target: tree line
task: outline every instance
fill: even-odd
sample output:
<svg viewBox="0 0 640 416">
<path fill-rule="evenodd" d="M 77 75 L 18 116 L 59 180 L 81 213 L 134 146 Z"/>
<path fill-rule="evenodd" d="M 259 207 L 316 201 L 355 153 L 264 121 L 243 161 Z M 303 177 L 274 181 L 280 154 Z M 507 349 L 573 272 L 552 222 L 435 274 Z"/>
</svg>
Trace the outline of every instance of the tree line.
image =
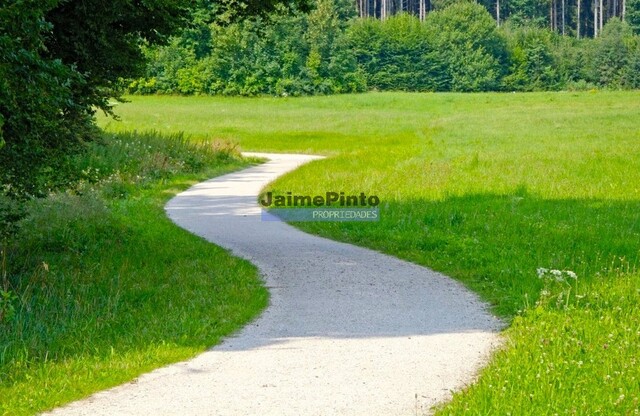
<svg viewBox="0 0 640 416">
<path fill-rule="evenodd" d="M 371 90 L 438 91 L 525 91 L 604 88 L 640 88 L 640 39 L 629 22 L 616 17 L 610 17 L 602 27 L 597 38 L 567 36 L 539 21 L 517 18 L 512 14 L 500 25 L 483 4 L 467 1 L 456 1 L 449 4 L 429 3 L 438 6 L 421 16 L 421 1 L 388 1 L 390 15 L 379 16 L 385 2 L 341 0 L 317 0 L 308 11 L 297 8 L 279 9 L 261 16 L 234 22 L 202 21 L 171 40 L 168 46 L 147 48 L 145 52 L 150 62 L 145 76 L 131 81 L 128 87 L 130 93 L 253 95 L 304 95 L 355 92 Z M 411 12 L 399 12 L 402 6 Z"/>
<path fill-rule="evenodd" d="M 555 32 L 576 37 L 596 37 L 601 33 L 606 23 L 612 18 L 616 18 L 627 21 L 634 26 L 640 25 L 640 1 L 636 0 L 478 0 L 492 14 L 498 26 L 509 20 L 534 23 L 539 26 L 546 27 Z M 404 12 L 412 14 L 424 20 L 429 12 L 443 8 L 450 4 L 452 0 L 355 0 L 359 18 L 375 17 L 384 20 L 392 15 Z"/>
</svg>

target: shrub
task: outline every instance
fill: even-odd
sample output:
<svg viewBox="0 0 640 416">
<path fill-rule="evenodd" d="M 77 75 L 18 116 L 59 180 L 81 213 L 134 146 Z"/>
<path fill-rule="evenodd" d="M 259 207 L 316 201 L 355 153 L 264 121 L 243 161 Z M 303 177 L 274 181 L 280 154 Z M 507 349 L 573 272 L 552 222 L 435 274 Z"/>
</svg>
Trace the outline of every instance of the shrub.
<svg viewBox="0 0 640 416">
<path fill-rule="evenodd" d="M 617 88 L 625 87 L 627 84 L 625 77 L 631 49 L 631 29 L 627 23 L 615 18 L 611 18 L 604 27 L 601 36 L 595 40 L 595 44 L 592 70 L 594 80 L 601 86 Z"/>
<path fill-rule="evenodd" d="M 436 11 L 429 14 L 425 22 L 429 34 L 428 36 L 436 61 L 444 63 L 446 74 L 446 83 L 442 84 L 443 89 L 455 91 L 489 91 L 499 89 L 502 78 L 507 71 L 507 52 L 506 41 L 497 30 L 495 22 L 485 8 L 479 4 L 466 2 L 458 2 L 440 11 Z"/>
<path fill-rule="evenodd" d="M 424 26 L 416 17 L 408 14 L 398 14 L 384 21 L 372 19 L 365 19 L 354 23 L 349 29 L 347 33 L 350 45 L 363 73 L 366 74 L 368 87 L 385 90 L 430 91 L 443 89 L 440 79 L 443 73 L 443 66 L 437 55 L 432 50 L 429 40 L 429 35 Z"/>
<path fill-rule="evenodd" d="M 553 52 L 553 35 L 550 31 L 534 27 L 521 26 L 508 29 L 508 45 L 510 57 L 510 66 L 509 73 L 504 80 L 505 89 L 509 90 L 524 91 L 549 90 L 559 89 L 560 79 L 557 69 L 557 65 Z"/>
<path fill-rule="evenodd" d="M 24 214 L 24 209 L 22 204 L 9 196 L 4 192 L 0 190 L 0 243 L 15 231 L 15 224 Z"/>
<path fill-rule="evenodd" d="M 151 59 L 145 78 L 129 81 L 129 93 L 143 93 L 218 94 L 252 96 L 264 94 L 275 95 L 302 95 L 339 93 L 363 91 L 365 87 L 364 77 L 359 73 L 357 65 L 344 39 L 345 26 L 353 11 L 352 3 L 346 0 L 319 0 L 314 10 L 307 14 L 282 8 L 266 17 L 255 17 L 232 23 L 214 23 L 198 33 L 197 40 L 193 39 L 193 30 L 189 29 L 180 37 L 174 38 L 168 46 L 147 50 L 146 55 Z"/>
<path fill-rule="evenodd" d="M 64 168 L 65 158 L 83 149 L 82 143 L 94 138 L 96 134 L 92 118 L 96 108 L 110 112 L 109 97 L 119 97 L 119 79 L 124 76 L 135 76 L 143 64 L 139 46 L 143 39 L 149 43 L 161 42 L 165 34 L 173 32 L 181 22 L 185 9 L 181 3 L 170 0 L 132 2 L 128 0 L 115 0 L 107 2 L 99 0 L 17 0 L 3 3 L 0 9 L 0 118 L 1 127 L 0 170 L 0 185 L 10 185 L 7 192 L 22 197 L 47 195 L 59 177 L 50 173 Z"/>
</svg>

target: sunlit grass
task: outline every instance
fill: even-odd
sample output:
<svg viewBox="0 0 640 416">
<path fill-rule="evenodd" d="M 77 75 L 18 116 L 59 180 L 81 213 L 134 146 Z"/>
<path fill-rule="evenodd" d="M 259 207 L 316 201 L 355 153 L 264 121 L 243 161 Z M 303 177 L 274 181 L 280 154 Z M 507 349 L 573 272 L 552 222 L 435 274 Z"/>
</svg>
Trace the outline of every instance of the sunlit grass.
<svg viewBox="0 0 640 416">
<path fill-rule="evenodd" d="M 533 306 L 515 319 L 507 332 L 508 340 L 503 350 L 497 353 L 491 366 L 484 371 L 478 382 L 463 393 L 456 394 L 452 403 L 442 408 L 438 414 L 447 415 L 540 414 L 577 415 L 634 415 L 640 408 L 640 359 L 638 352 L 640 333 L 640 274 L 612 272 L 578 288 L 568 308 L 542 307 Z"/>
<path fill-rule="evenodd" d="M 197 182 L 248 165 L 227 149 L 192 145 L 178 137 L 160 137 L 156 134 L 113 136 L 74 163 L 85 172 L 76 189 L 29 203 L 26 218 L 19 223 L 19 232 L 8 243 L 7 269 L 0 266 L 1 283 L 18 296 L 12 303 L 16 313 L 13 317 L 0 321 L 0 415 L 31 415 L 130 380 L 141 374 L 166 364 L 190 358 L 212 346 L 253 318 L 266 306 L 268 295 L 254 266 L 176 226 L 165 215 L 164 204 L 175 193 Z"/>
<path fill-rule="evenodd" d="M 300 223 L 304 230 L 380 250 L 442 271 L 464 282 L 492 303 L 496 312 L 509 320 L 516 318 L 507 333 L 509 348 L 495 358 L 474 388 L 457 397 L 445 413 L 458 414 L 468 407 L 469 414 L 571 413 L 572 405 L 578 414 L 624 412 L 634 407 L 631 386 L 638 386 L 637 373 L 626 370 L 640 349 L 640 337 L 632 333 L 640 319 L 637 290 L 620 303 L 625 312 L 601 313 L 597 302 L 578 302 L 573 309 L 533 308 L 544 286 L 535 271 L 540 267 L 576 271 L 586 295 L 603 297 L 624 292 L 638 284 L 635 273 L 640 251 L 640 92 L 587 92 L 583 93 L 496 94 L 409 94 L 393 93 L 290 99 L 245 99 L 157 97 L 132 97 L 133 103 L 117 108 L 123 122 L 102 122 L 108 130 L 149 129 L 184 131 L 197 137 L 221 137 L 237 141 L 244 150 L 256 150 L 321 153 L 332 157 L 306 166 L 271 184 L 269 191 L 316 195 L 328 191 L 363 192 L 381 197 L 380 223 Z M 566 333 L 560 332 L 549 359 L 556 370 L 541 382 L 522 373 L 546 371 L 538 359 L 540 344 L 534 338 L 551 331 L 555 325 L 565 326 L 594 348 L 613 327 L 633 329 L 624 335 L 627 347 L 593 356 L 595 365 L 584 365 L 575 371 L 563 362 L 579 361 Z M 611 374 L 620 373 L 619 391 L 600 385 L 602 366 Z M 494 380 L 503 379 L 512 397 L 522 393 L 525 402 L 497 394 Z M 622 258 L 629 271 L 612 271 L 611 263 Z M 533 394 L 541 406 L 525 406 L 528 395 Z M 577 393 L 594 396 L 574 405 Z M 549 384 L 558 388 L 550 395 Z M 612 323 L 603 325 L 600 316 Z"/>
</svg>

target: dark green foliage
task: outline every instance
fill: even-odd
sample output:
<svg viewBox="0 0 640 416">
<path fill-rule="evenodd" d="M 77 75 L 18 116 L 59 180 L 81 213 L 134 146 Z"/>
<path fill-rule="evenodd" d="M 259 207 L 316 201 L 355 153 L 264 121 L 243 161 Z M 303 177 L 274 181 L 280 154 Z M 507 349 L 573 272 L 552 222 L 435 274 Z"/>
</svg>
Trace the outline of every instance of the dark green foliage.
<svg viewBox="0 0 640 416">
<path fill-rule="evenodd" d="M 553 57 L 553 66 L 558 77 L 558 89 L 563 88 L 574 90 L 583 90 L 595 88 L 589 70 L 589 66 L 592 59 L 593 51 L 593 44 L 592 39 L 579 39 L 557 36 L 553 36 L 553 41 L 550 47 Z"/>
<path fill-rule="evenodd" d="M 640 0 L 627 0 L 626 7 L 626 12 L 625 19 L 629 24 L 635 34 L 640 34 Z"/>
<path fill-rule="evenodd" d="M 600 88 L 635 88 L 638 84 L 638 41 L 627 23 L 611 17 L 598 39 L 562 36 L 546 27 L 548 3 L 525 1 L 521 3 L 503 2 L 502 7 L 509 18 L 499 29 L 488 10 L 490 4 L 458 0 L 435 2 L 424 23 L 412 14 L 396 14 L 383 19 L 355 19 L 354 1 L 348 0 L 310 0 L 311 13 L 302 12 L 296 5 L 276 8 L 274 12 L 243 20 L 220 17 L 211 24 L 203 17 L 165 47 L 145 49 L 150 60 L 145 77 L 130 81 L 129 92 L 142 94 L 157 93 L 244 95 L 307 95 L 361 91 L 365 89 L 417 91 L 523 91 Z M 208 8 L 198 13 L 204 16 L 212 13 Z M 567 19 L 571 20 L 573 11 L 569 10 Z"/>
<path fill-rule="evenodd" d="M 208 23 L 228 23 L 243 20 L 249 17 L 264 16 L 278 9 L 295 10 L 306 12 L 310 11 L 312 0 L 197 0 L 194 10 L 201 12 L 204 11 L 207 17 L 206 19 Z"/>
<path fill-rule="evenodd" d="M 553 51 L 554 34 L 552 32 L 534 27 L 521 26 L 511 28 L 507 37 L 509 45 L 511 64 L 509 74 L 504 81 L 505 89 L 519 91 L 554 90 L 560 87 L 559 76 Z"/>
<path fill-rule="evenodd" d="M 60 60 L 86 76 L 87 81 L 83 88 L 74 88 L 75 96 L 103 109 L 109 109 L 108 98 L 119 95 L 117 80 L 124 76 L 134 76 L 142 73 L 144 69 L 144 61 L 139 45 L 144 41 L 148 43 L 160 43 L 164 41 L 166 34 L 172 33 L 184 24 L 182 18 L 188 13 L 183 0 L 113 0 L 106 2 L 102 0 L 61 0 L 56 7 L 47 12 L 45 19 L 52 24 L 52 30 L 45 36 L 46 56 Z"/>
<path fill-rule="evenodd" d="M 282 10 L 266 18 L 256 17 L 229 24 L 210 24 L 209 48 L 190 46 L 183 37 L 174 39 L 167 47 L 148 50 L 148 55 L 152 58 L 145 78 L 133 81 L 128 88 L 133 92 L 144 93 L 218 94 L 251 96 L 260 94 L 283 95 L 302 95 L 364 91 L 364 80 L 359 74 L 356 63 L 349 50 L 344 37 L 345 18 L 349 16 L 351 10 L 343 0 L 319 0 L 313 11 L 307 14 L 301 12 L 289 13 Z M 201 57 L 199 51 L 209 49 L 209 53 Z"/>
<path fill-rule="evenodd" d="M 635 47 L 635 48 L 630 54 L 628 63 L 626 77 L 627 87 L 630 88 L 636 89 L 640 88 L 640 42 Z"/>
<path fill-rule="evenodd" d="M 510 0 L 505 2 L 507 11 L 502 16 L 509 16 L 509 20 L 514 24 L 519 25 L 535 26 L 540 28 L 547 27 L 548 23 L 549 4 L 548 0 Z"/>
<path fill-rule="evenodd" d="M 442 62 L 438 60 L 438 56 L 434 53 L 425 28 L 416 17 L 406 14 L 398 14 L 383 22 L 375 19 L 369 19 L 357 21 L 349 28 L 348 35 L 350 46 L 360 66 L 367 77 L 368 87 L 383 90 L 430 91 L 444 89 L 441 80 L 444 68 Z"/>
<path fill-rule="evenodd" d="M 4 192 L 0 192 L 0 251 L 2 248 L 2 242 L 16 230 L 16 221 L 20 219 L 24 214 L 24 208 L 23 204 L 8 196 Z"/>
<path fill-rule="evenodd" d="M 475 3 L 459 2 L 443 10 L 430 13 L 425 22 L 433 48 L 439 56 L 441 61 L 446 63 L 446 77 L 447 81 L 446 90 L 457 91 L 488 91 L 498 89 L 502 77 L 506 71 L 507 55 L 506 41 L 498 31 L 495 22 L 483 6 Z"/>
<path fill-rule="evenodd" d="M 85 77 L 56 59 L 40 56 L 43 51 L 43 33 L 52 27 L 44 21 L 44 14 L 55 2 L 21 0 L 0 9 L 0 26 L 4 29 L 0 34 L 0 116 L 3 120 L 2 133 L 5 144 L 0 151 L 0 180 L 5 192 L 21 195 L 37 193 L 46 187 L 46 173 L 57 168 L 57 163 L 62 155 L 77 148 L 80 141 L 90 135 L 90 117 L 92 110 L 83 99 L 78 100 L 73 89 L 82 89 L 86 84 Z"/>
<path fill-rule="evenodd" d="M 106 2 L 94 0 L 17 0 L 5 5 L 3 0 L 0 15 L 0 180 L 3 192 L 15 196 L 42 195 L 65 184 L 65 172 L 69 156 L 81 151 L 84 143 L 96 136 L 92 118 L 97 107 L 109 111 L 108 99 L 119 95 L 118 78 L 133 75 L 144 68 L 139 46 L 143 40 L 150 43 L 163 41 L 163 35 L 175 30 L 182 21 L 181 17 L 186 10 L 181 6 L 183 0 L 146 0 L 142 1 L 122 0 Z"/>
<path fill-rule="evenodd" d="M 627 23 L 615 18 L 611 18 L 605 25 L 601 36 L 595 40 L 593 62 L 592 68 L 594 81 L 599 85 L 605 87 L 622 88 L 627 87 L 629 83 L 627 77 L 629 70 L 629 56 L 631 51 L 635 49 L 635 41 L 632 37 L 631 29 Z"/>
</svg>

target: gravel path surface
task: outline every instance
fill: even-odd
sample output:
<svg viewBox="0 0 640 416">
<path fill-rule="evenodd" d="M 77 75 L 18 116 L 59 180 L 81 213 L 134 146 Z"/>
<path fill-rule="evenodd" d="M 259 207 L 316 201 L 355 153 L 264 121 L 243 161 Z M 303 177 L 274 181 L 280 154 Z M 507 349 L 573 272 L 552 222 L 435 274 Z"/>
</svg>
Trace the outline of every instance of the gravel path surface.
<svg viewBox="0 0 640 416">
<path fill-rule="evenodd" d="M 315 157 L 299 155 L 261 154 L 271 160 L 267 163 L 201 183 L 175 197 L 165 206 L 169 217 L 180 226 L 256 264 L 263 274 L 271 295 L 270 306 L 257 320 L 221 344 L 191 360 L 154 371 L 126 384 L 56 410 L 55 415 L 296 415 L 344 415 L 383 416 L 428 414 L 431 406 L 450 397 L 450 392 L 461 388 L 471 381 L 500 339 L 498 334 L 501 324 L 474 295 L 453 280 L 425 268 L 373 251 L 308 235 L 284 223 L 261 221 L 255 195 L 269 182 Z"/>
</svg>

